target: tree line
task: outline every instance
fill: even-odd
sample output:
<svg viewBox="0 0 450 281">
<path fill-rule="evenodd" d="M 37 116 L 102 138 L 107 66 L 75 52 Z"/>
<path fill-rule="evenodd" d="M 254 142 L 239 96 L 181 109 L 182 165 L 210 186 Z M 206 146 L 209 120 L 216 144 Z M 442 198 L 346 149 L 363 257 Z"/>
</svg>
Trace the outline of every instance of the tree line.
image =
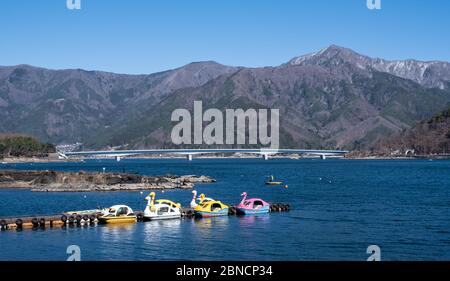
<svg viewBox="0 0 450 281">
<path fill-rule="evenodd" d="M 42 143 L 33 137 L 21 135 L 0 135 L 0 158 L 11 157 L 43 157 L 48 156 L 49 153 L 53 153 L 56 151 L 54 145 L 49 143 Z"/>
</svg>

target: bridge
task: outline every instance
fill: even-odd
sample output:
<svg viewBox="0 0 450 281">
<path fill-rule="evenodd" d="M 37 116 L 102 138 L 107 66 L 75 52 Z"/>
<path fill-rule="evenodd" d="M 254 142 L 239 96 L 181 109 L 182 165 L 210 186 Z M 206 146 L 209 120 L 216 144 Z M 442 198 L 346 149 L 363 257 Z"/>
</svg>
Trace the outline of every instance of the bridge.
<svg viewBox="0 0 450 281">
<path fill-rule="evenodd" d="M 62 152 L 58 152 L 59 159 L 68 159 L 72 157 L 86 157 L 90 158 L 103 157 L 108 157 L 115 158 L 119 162 L 123 157 L 132 156 L 149 155 L 153 154 L 160 155 L 165 154 L 184 155 L 191 161 L 194 155 L 209 154 L 219 153 L 224 154 L 231 154 L 235 153 L 248 154 L 257 154 L 262 156 L 266 161 L 271 156 L 278 154 L 293 154 L 319 156 L 324 159 L 329 156 L 341 156 L 349 152 L 348 151 L 342 150 L 318 150 L 296 149 L 277 149 L 264 148 L 260 149 L 161 149 L 139 150 L 121 150 L 99 151 Z"/>
</svg>

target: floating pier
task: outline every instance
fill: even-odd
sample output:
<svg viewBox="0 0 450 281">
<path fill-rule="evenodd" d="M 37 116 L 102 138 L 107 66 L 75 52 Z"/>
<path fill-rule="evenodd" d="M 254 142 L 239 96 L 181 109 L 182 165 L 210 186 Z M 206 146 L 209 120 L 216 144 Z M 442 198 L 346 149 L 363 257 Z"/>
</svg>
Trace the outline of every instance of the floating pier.
<svg viewBox="0 0 450 281">
<path fill-rule="evenodd" d="M 26 217 L 13 217 L 0 219 L 0 230 L 42 229 L 51 228 L 58 226 L 75 225 L 82 225 L 93 226 L 97 225 L 98 219 L 101 213 L 96 212 L 85 214 L 67 214 Z M 290 210 L 290 204 L 274 203 L 270 205 L 270 212 L 284 212 Z M 191 208 L 182 208 L 181 214 L 183 218 L 194 218 L 194 210 Z M 140 222 L 144 222 L 143 211 L 136 211 L 137 221 Z M 236 207 L 230 206 L 228 216 L 237 215 Z"/>
</svg>

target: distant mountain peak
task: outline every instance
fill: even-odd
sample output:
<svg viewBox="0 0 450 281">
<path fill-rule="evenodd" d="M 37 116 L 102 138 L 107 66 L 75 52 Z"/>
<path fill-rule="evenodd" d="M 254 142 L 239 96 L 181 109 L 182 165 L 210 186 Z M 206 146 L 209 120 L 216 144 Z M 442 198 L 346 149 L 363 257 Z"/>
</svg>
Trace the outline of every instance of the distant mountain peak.
<svg viewBox="0 0 450 281">
<path fill-rule="evenodd" d="M 288 63 L 288 65 L 338 65 L 344 62 L 359 62 L 359 63 L 367 61 L 369 58 L 365 56 L 361 55 L 350 49 L 336 45 L 331 45 L 317 52 L 311 53 L 293 58 Z"/>
<path fill-rule="evenodd" d="M 318 54 L 333 53 L 337 53 L 354 54 L 358 55 L 356 52 L 348 48 L 333 44 L 332 44 L 325 48 L 324 48 L 318 52 Z"/>
<path fill-rule="evenodd" d="M 344 64 L 352 65 L 357 68 L 370 71 L 374 70 L 387 73 L 406 79 L 412 80 L 424 86 L 431 88 L 439 88 L 441 89 L 448 88 L 450 83 L 450 63 L 438 61 L 421 61 L 413 59 L 401 60 L 387 60 L 379 58 L 372 58 L 368 56 L 360 54 L 350 49 L 336 45 L 330 45 L 322 50 L 293 58 L 285 65 L 292 66 L 302 66 L 313 65 L 327 68 L 340 67 Z"/>
<path fill-rule="evenodd" d="M 226 66 L 222 64 L 212 60 L 208 60 L 206 61 L 195 61 L 188 64 L 186 65 L 207 65 L 222 66 Z"/>
</svg>

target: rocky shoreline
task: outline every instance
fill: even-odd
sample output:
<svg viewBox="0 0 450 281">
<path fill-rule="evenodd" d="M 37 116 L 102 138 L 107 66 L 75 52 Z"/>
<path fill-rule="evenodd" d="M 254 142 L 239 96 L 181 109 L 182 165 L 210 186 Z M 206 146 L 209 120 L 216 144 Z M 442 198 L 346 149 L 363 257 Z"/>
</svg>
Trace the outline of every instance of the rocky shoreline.
<svg viewBox="0 0 450 281">
<path fill-rule="evenodd" d="M 129 191 L 159 189 L 157 190 L 170 189 L 192 189 L 196 183 L 207 183 L 216 182 L 213 178 L 206 176 L 189 175 L 179 176 L 172 175 L 158 176 L 144 176 L 136 174 L 124 173 L 75 172 L 43 171 L 0 170 L 0 188 L 26 188 L 38 192 L 80 192 L 103 191 Z"/>
</svg>

